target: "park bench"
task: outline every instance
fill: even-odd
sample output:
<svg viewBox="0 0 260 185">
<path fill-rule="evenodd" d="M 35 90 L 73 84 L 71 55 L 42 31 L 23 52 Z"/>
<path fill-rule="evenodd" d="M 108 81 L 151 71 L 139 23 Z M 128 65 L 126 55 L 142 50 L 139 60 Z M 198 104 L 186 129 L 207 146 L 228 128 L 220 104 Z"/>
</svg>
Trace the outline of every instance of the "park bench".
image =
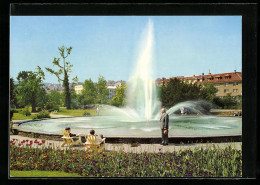
<svg viewBox="0 0 260 185">
<path fill-rule="evenodd" d="M 62 140 L 63 138 L 63 142 L 61 146 L 62 147 L 66 145 L 70 147 L 74 145 L 78 145 L 82 144 L 80 136 L 79 135 L 79 139 L 75 141 L 74 142 L 73 137 L 70 137 L 69 132 L 66 130 L 61 130 L 63 135 Z"/>
<path fill-rule="evenodd" d="M 104 151 L 105 149 L 105 139 L 107 138 L 103 138 L 100 143 L 97 139 L 97 136 L 93 135 L 86 135 L 85 138 L 86 138 L 86 142 L 85 142 L 87 150 L 92 151 Z"/>
</svg>

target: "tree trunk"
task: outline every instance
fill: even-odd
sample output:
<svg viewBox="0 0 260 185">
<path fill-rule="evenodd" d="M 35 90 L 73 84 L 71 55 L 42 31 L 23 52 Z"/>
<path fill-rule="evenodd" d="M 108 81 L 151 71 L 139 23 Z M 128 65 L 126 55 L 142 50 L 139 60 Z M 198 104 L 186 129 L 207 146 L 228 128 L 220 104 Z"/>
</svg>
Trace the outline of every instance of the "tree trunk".
<svg viewBox="0 0 260 185">
<path fill-rule="evenodd" d="M 32 111 L 32 112 L 36 112 L 36 101 L 35 98 L 36 100 L 35 93 L 32 93 L 31 101 Z"/>
<path fill-rule="evenodd" d="M 64 88 L 65 100 L 65 106 L 68 108 L 66 109 L 71 109 L 70 93 L 69 84 L 68 76 L 66 70 L 64 70 L 64 79 L 63 84 Z"/>
</svg>

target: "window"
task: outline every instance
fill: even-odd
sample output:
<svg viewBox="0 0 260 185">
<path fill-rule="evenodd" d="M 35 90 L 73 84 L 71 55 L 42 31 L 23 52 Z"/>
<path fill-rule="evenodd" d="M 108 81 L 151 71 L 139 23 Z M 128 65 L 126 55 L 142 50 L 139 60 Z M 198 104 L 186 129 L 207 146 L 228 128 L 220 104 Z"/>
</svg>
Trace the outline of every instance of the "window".
<svg viewBox="0 0 260 185">
<path fill-rule="evenodd" d="M 238 92 L 238 89 L 233 89 L 233 92 L 236 93 Z"/>
<path fill-rule="evenodd" d="M 228 83 L 225 83 L 224 86 L 228 86 Z"/>
<path fill-rule="evenodd" d="M 237 86 L 238 84 L 238 82 L 234 82 L 233 85 L 233 86 Z"/>
<path fill-rule="evenodd" d="M 215 87 L 219 87 L 221 85 L 219 84 L 215 84 Z"/>
<path fill-rule="evenodd" d="M 229 89 L 224 89 L 224 93 L 228 93 L 229 91 Z"/>
</svg>

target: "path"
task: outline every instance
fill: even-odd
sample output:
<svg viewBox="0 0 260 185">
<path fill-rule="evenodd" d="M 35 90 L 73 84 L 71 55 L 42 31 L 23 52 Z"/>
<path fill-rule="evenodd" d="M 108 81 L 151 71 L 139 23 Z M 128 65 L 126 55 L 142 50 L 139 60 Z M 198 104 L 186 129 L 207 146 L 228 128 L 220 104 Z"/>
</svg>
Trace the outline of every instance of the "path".
<svg viewBox="0 0 260 185">
<path fill-rule="evenodd" d="M 135 147 L 131 147 L 131 144 L 124 144 L 106 143 L 106 151 L 117 151 L 122 150 L 126 152 L 132 152 L 136 153 L 149 152 L 147 153 L 153 152 L 157 152 L 155 153 L 161 152 L 165 153 L 166 151 L 170 152 L 188 149 L 194 150 L 197 147 L 202 148 L 200 147 L 205 148 L 213 145 L 205 143 L 197 144 L 170 144 L 166 146 L 163 146 L 159 144 L 141 144 Z M 215 143 L 215 145 L 218 149 L 218 147 L 223 148 L 229 145 L 230 145 L 234 148 L 241 150 L 242 144 L 241 142 L 236 142 L 232 143 Z M 68 147 L 61 147 L 62 141 L 44 140 L 46 141 L 44 145 L 46 146 L 52 146 L 55 148 L 65 149 Z M 10 137 L 10 141 L 13 139 L 17 139 L 20 141 L 25 140 L 34 141 L 35 139 L 33 138 L 25 137 L 18 135 L 11 135 Z M 71 148 L 76 149 L 84 150 L 87 148 L 84 146 L 76 146 Z M 41 138 L 36 140 L 41 141 Z"/>
</svg>

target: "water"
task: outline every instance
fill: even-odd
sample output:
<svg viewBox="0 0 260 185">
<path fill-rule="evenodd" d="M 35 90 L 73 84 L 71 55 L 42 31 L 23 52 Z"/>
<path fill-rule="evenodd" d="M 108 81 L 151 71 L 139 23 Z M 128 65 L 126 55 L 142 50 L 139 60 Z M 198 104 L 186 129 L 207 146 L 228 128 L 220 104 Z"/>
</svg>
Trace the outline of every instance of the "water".
<svg viewBox="0 0 260 185">
<path fill-rule="evenodd" d="M 80 133 L 84 134 L 88 134 L 91 129 L 95 130 L 97 134 L 104 134 L 104 136 L 143 136 L 160 137 L 161 135 L 160 128 L 158 120 L 154 120 L 139 122 L 129 119 L 124 116 L 99 116 L 95 117 L 84 117 L 66 118 L 45 120 L 25 123 L 20 125 L 21 128 L 32 130 L 61 134 L 61 130 L 62 130 L 66 127 L 71 127 L 72 133 L 78 134 Z M 204 116 L 170 116 L 169 129 L 169 136 L 214 136 L 236 134 L 242 134 L 242 119 L 237 117 L 226 117 Z"/>
<path fill-rule="evenodd" d="M 153 47 L 154 40 L 153 31 L 153 21 L 149 20 L 148 24 L 143 34 L 143 38 L 141 42 L 140 47 L 141 48 L 134 72 L 127 84 L 127 104 L 125 108 L 124 107 L 125 111 L 131 113 L 130 118 L 134 118 L 135 120 L 142 121 L 149 121 L 154 119 L 159 118 L 159 114 L 161 106 L 161 104 L 158 100 L 157 90 L 156 85 L 153 79 Z"/>
<path fill-rule="evenodd" d="M 67 127 L 71 127 L 73 133 L 77 133 L 88 134 L 90 129 L 95 129 L 97 133 L 101 133 L 105 136 L 161 136 L 159 121 L 160 115 L 161 104 L 158 100 L 158 94 L 153 75 L 153 46 L 154 42 L 153 35 L 153 23 L 150 19 L 144 32 L 142 41 L 140 47 L 140 51 L 134 71 L 127 84 L 127 103 L 125 107 L 121 108 L 105 105 L 100 106 L 100 116 L 92 117 L 87 117 L 67 118 L 24 123 L 20 127 L 25 129 L 56 133 L 61 133 L 61 130 Z M 169 131 L 169 136 L 207 136 L 220 135 L 241 134 L 242 130 L 242 118 L 226 117 L 221 117 L 205 116 L 212 107 L 212 105 L 207 102 L 199 100 L 201 101 L 189 101 L 180 103 L 167 110 L 167 112 L 170 116 Z M 197 116 L 179 116 L 175 114 L 183 107 L 186 108 L 188 111 Z"/>
</svg>

